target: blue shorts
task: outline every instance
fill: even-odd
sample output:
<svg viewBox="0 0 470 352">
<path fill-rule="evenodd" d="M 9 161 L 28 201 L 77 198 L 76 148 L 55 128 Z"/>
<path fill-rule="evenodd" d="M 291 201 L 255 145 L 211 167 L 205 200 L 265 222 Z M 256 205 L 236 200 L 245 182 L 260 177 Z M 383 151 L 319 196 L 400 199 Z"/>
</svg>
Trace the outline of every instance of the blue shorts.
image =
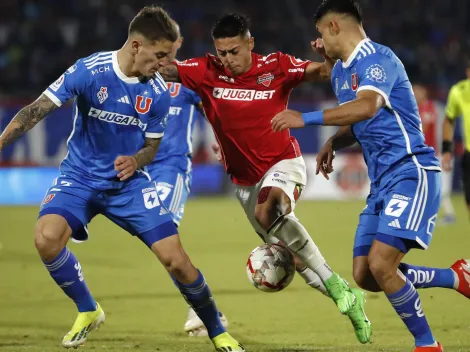
<svg viewBox="0 0 470 352">
<path fill-rule="evenodd" d="M 150 175 L 158 192 L 158 196 L 166 208 L 169 210 L 175 224 L 179 226 L 184 213 L 184 207 L 190 193 L 192 179 L 191 178 L 191 174 L 183 172 L 179 169 L 171 166 L 165 166 L 163 165 L 150 171 Z"/>
<path fill-rule="evenodd" d="M 56 214 L 65 218 L 72 229 L 72 238 L 78 242 L 88 240 L 87 224 L 98 214 L 102 214 L 129 233 L 140 238 L 148 245 L 166 237 L 177 234 L 177 230 L 167 209 L 160 202 L 154 184 L 144 177 L 140 177 L 131 181 L 125 188 L 117 190 L 108 190 L 104 191 L 95 189 L 83 183 L 78 179 L 61 175 L 56 179 L 47 192 L 40 209 L 39 217 L 48 214 Z"/>
<path fill-rule="evenodd" d="M 367 199 L 367 205 L 361 214 L 354 241 L 354 256 L 367 256 L 375 238 L 394 247 L 405 253 L 413 248 L 427 249 L 431 240 L 441 199 L 441 177 L 440 172 L 415 168 L 401 172 L 391 179 L 386 187 L 371 192 Z"/>
</svg>

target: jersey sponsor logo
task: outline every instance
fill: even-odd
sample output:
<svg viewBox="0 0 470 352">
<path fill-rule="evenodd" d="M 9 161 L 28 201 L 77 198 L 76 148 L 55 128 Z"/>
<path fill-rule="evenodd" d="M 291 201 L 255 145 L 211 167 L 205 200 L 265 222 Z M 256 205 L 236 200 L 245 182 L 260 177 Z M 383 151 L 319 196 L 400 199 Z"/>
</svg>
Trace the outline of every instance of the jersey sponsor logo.
<svg viewBox="0 0 470 352">
<path fill-rule="evenodd" d="M 291 73 L 301 72 L 305 72 L 305 69 L 301 68 L 297 68 L 293 69 L 289 69 L 288 72 Z"/>
<path fill-rule="evenodd" d="M 380 83 L 385 83 L 387 78 L 386 72 L 384 68 L 381 65 L 377 64 L 373 64 L 366 69 L 366 78 L 372 81 L 374 81 Z"/>
<path fill-rule="evenodd" d="M 103 73 L 109 71 L 110 71 L 110 66 L 101 66 L 95 69 L 91 70 L 93 76 L 94 75 L 99 73 Z"/>
<path fill-rule="evenodd" d="M 64 81 L 65 75 L 64 77 L 64 74 L 60 76 L 55 82 L 50 85 L 50 89 L 51 89 L 55 92 L 59 91 L 58 90 L 62 85 Z"/>
<path fill-rule="evenodd" d="M 156 189 L 155 188 L 152 188 L 148 189 L 144 189 L 146 190 L 150 190 L 150 191 L 143 193 L 144 204 L 145 204 L 146 209 L 152 209 L 160 205 L 160 204 Z"/>
<path fill-rule="evenodd" d="M 101 105 L 108 97 L 107 88 L 107 87 L 101 87 L 97 94 L 98 99 Z"/>
<path fill-rule="evenodd" d="M 55 193 L 50 193 L 52 194 L 48 194 L 44 199 L 42 203 L 44 205 L 50 202 L 56 195 Z"/>
<path fill-rule="evenodd" d="M 353 73 L 351 76 L 351 87 L 353 91 L 357 91 L 357 90 L 359 87 L 359 82 L 357 73 Z"/>
<path fill-rule="evenodd" d="M 174 98 L 178 96 L 180 92 L 181 88 L 181 84 L 179 83 L 168 82 L 167 85 L 168 85 L 168 89 L 170 93 L 171 98 Z"/>
<path fill-rule="evenodd" d="M 179 115 L 181 113 L 182 109 L 181 107 L 176 107 L 170 106 L 169 111 L 169 115 Z"/>
<path fill-rule="evenodd" d="M 153 100 L 152 98 L 141 96 L 143 95 L 137 95 L 136 98 L 135 108 L 138 113 L 143 114 L 147 113 L 150 109 L 151 104 Z"/>
<path fill-rule="evenodd" d="M 105 122 L 118 124 L 121 125 L 132 125 L 139 126 L 142 130 L 146 131 L 147 124 L 141 122 L 137 117 L 125 115 L 119 113 L 111 112 L 94 108 L 90 108 L 89 116 L 93 117 Z"/>
<path fill-rule="evenodd" d="M 129 99 L 127 95 L 126 95 L 122 97 L 117 100 L 118 102 L 126 104 L 131 104 Z"/>
<path fill-rule="evenodd" d="M 349 90 L 350 88 L 348 82 L 349 81 L 345 81 L 341 89 L 342 90 Z"/>
<path fill-rule="evenodd" d="M 388 204 L 385 210 L 385 215 L 396 217 L 399 218 L 407 207 L 409 203 L 410 202 L 398 199 L 391 199 Z"/>
<path fill-rule="evenodd" d="M 225 81 L 229 83 L 235 83 L 235 82 L 234 78 L 230 78 L 226 76 L 222 75 L 218 75 L 220 76 L 218 78 Z"/>
<path fill-rule="evenodd" d="M 198 66 L 198 62 L 190 62 L 186 60 L 185 61 L 179 62 L 178 63 L 179 66 L 187 66 L 191 67 L 194 66 Z"/>
<path fill-rule="evenodd" d="M 67 69 L 66 74 L 70 74 L 76 71 L 77 67 L 77 65 L 75 64 L 73 65 Z"/>
<path fill-rule="evenodd" d="M 398 194 L 394 194 L 392 197 L 392 199 L 398 199 L 406 201 L 409 201 L 413 198 L 402 195 Z"/>
<path fill-rule="evenodd" d="M 275 78 L 273 74 L 271 73 L 266 73 L 259 76 L 258 75 L 257 82 L 259 84 L 261 84 L 266 87 L 269 87 L 272 81 Z"/>
<path fill-rule="evenodd" d="M 273 98 L 275 91 L 276 90 L 264 91 L 249 90 L 243 89 L 221 88 L 213 88 L 213 95 L 215 98 L 227 100 L 245 101 L 262 100 L 269 100 Z"/>
</svg>

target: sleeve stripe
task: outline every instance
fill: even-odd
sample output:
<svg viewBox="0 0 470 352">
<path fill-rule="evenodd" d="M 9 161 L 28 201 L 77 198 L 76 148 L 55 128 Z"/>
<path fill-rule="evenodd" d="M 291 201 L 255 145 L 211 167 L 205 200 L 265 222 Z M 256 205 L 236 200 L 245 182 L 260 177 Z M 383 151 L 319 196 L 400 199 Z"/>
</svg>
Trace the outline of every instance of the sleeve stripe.
<svg viewBox="0 0 470 352">
<path fill-rule="evenodd" d="M 161 133 L 148 132 L 144 135 L 148 138 L 157 139 L 162 138 L 164 134 L 163 132 Z"/>
<path fill-rule="evenodd" d="M 392 107 L 390 103 L 388 95 L 380 89 L 374 86 L 370 85 L 364 85 L 366 86 L 362 86 L 356 91 L 358 92 L 364 90 L 370 90 L 375 92 L 381 95 L 384 99 L 388 108 L 392 109 Z"/>
<path fill-rule="evenodd" d="M 63 106 L 62 105 L 62 102 L 51 92 L 47 89 L 42 93 L 45 95 L 50 99 L 59 107 Z"/>
</svg>

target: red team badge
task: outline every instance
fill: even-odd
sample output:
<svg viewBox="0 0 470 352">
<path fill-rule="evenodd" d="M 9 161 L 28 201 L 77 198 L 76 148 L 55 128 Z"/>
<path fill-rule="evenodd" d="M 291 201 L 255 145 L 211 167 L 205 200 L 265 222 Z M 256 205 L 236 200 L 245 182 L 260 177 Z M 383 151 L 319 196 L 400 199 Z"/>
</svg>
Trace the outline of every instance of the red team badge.
<svg viewBox="0 0 470 352">
<path fill-rule="evenodd" d="M 143 114 L 147 113 L 150 109 L 151 104 L 153 100 L 152 98 L 144 97 L 140 95 L 137 95 L 136 97 L 136 101 L 135 108 L 138 113 Z"/>
<path fill-rule="evenodd" d="M 352 89 L 353 91 L 357 91 L 357 90 L 359 86 L 358 77 L 357 73 L 353 73 L 351 76 L 351 83 Z"/>
<path fill-rule="evenodd" d="M 257 82 L 258 84 L 262 84 L 263 86 L 268 87 L 270 86 L 272 80 L 274 80 L 274 75 L 271 73 L 266 73 L 259 76 L 258 77 Z"/>
<path fill-rule="evenodd" d="M 54 198 L 56 194 L 54 193 L 50 194 L 48 194 L 44 199 L 42 204 L 44 205 L 48 203 Z"/>
</svg>

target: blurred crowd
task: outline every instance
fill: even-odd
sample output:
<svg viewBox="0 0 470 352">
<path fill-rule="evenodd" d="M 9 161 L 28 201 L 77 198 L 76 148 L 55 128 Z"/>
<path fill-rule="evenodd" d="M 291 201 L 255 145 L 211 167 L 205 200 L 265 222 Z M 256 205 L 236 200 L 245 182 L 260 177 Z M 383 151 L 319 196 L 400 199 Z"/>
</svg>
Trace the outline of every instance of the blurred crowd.
<svg viewBox="0 0 470 352">
<path fill-rule="evenodd" d="M 139 0 L 1 0 L 0 8 L 0 96 L 34 97 L 53 81 L 79 57 L 88 56 L 91 52 L 118 49 L 126 39 L 128 23 L 140 8 L 152 2 Z M 464 77 L 465 61 L 470 42 L 470 21 L 466 21 L 470 14 L 470 4 L 465 0 L 363 0 L 366 30 L 371 39 L 390 46 L 403 61 L 412 80 L 421 81 L 433 89 L 437 98 L 443 98 L 449 86 Z M 179 58 L 199 56 L 214 51 L 210 34 L 211 25 L 221 14 L 237 11 L 249 16 L 252 23 L 252 33 L 256 41 L 255 51 L 264 54 L 279 50 L 304 58 L 321 60 L 311 52 L 309 42 L 318 36 L 311 20 L 320 0 L 192 0 L 164 0 L 158 2 L 179 22 L 185 41 Z M 330 85 L 305 85 L 294 94 L 296 99 L 321 99 L 332 96 Z"/>
</svg>

